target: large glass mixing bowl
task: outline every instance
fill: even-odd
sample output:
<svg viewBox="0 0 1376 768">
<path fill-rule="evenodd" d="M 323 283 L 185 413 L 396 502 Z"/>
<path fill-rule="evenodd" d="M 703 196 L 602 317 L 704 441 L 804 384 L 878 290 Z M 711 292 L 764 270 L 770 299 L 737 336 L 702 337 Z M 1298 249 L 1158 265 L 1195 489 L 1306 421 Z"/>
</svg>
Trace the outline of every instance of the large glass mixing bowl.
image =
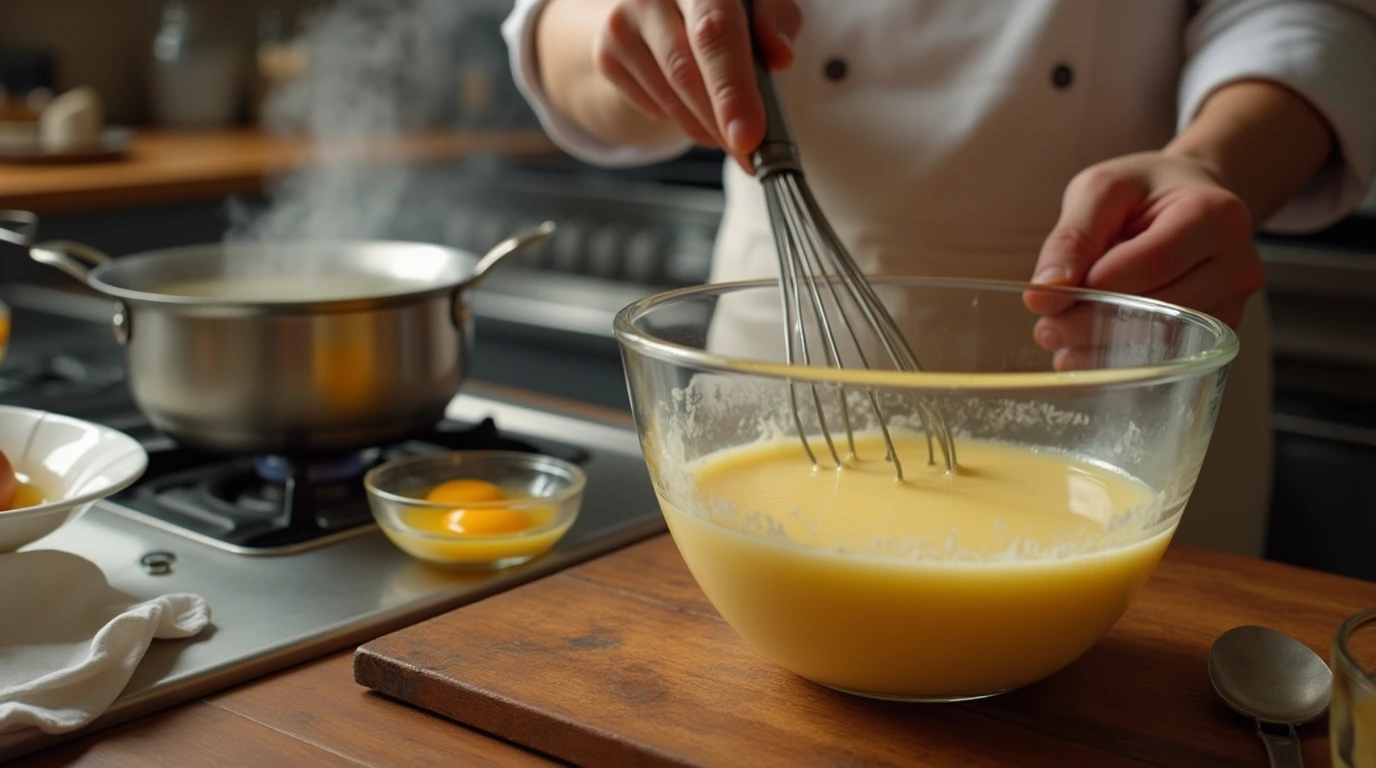
<svg viewBox="0 0 1376 768">
<path fill-rule="evenodd" d="M 1083 655 L 1119 620 L 1158 563 L 1181 517 L 1205 456 L 1237 340 L 1229 327 L 1206 315 L 1154 301 L 1112 294 L 985 281 L 892 278 L 873 281 L 920 361 L 923 372 L 786 364 L 779 288 L 773 281 L 702 286 L 651 296 L 622 310 L 615 322 L 641 444 L 673 539 L 700 587 L 736 632 L 775 663 L 812 681 L 853 693 L 900 700 L 949 701 L 993 695 L 1044 679 Z M 930 413 L 941 413 L 955 438 L 957 471 L 930 462 L 923 434 Z M 884 459 L 879 415 L 895 440 L 905 479 Z M 818 408 L 846 468 L 836 469 L 819 427 Z M 843 415 L 855 433 L 858 459 L 848 458 Z M 810 439 L 815 465 L 798 439 L 799 426 Z"/>
</svg>

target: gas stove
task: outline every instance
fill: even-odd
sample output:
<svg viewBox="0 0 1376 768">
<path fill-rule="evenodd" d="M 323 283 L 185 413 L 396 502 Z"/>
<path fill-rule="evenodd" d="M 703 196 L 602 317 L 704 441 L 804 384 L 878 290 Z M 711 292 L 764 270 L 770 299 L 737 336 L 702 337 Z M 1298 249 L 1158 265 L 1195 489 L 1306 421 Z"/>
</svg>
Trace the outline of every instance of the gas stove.
<svg viewBox="0 0 1376 768">
<path fill-rule="evenodd" d="M 137 484 L 111 498 L 112 508 L 118 513 L 210 546 L 244 555 L 277 555 L 305 550 L 365 532 L 373 523 L 361 477 L 370 469 L 389 460 L 428 453 L 468 450 L 501 450 L 542 454 L 585 465 L 592 454 L 582 447 L 546 439 L 506 434 L 491 417 L 472 424 L 448 419 L 428 431 L 399 442 L 339 455 L 298 458 L 273 455 L 229 456 L 184 447 L 154 432 L 145 422 L 124 427 L 125 432 L 139 437 L 149 454 L 149 469 Z"/>
<path fill-rule="evenodd" d="M 18 305 L 12 307 L 13 336 L 4 360 L 0 362 L 0 402 L 10 405 L 63 412 L 80 418 L 113 419 L 136 413 L 125 382 L 122 349 L 114 343 L 110 333 L 87 319 L 48 314 Z"/>
<path fill-rule="evenodd" d="M 350 455 L 288 460 L 281 457 L 226 456 L 189 449 L 152 429 L 134 406 L 123 381 L 121 357 L 106 328 L 90 320 L 15 306 L 14 335 L 7 359 L 0 366 L 0 403 L 54 410 L 112 426 L 140 440 L 151 457 L 142 480 L 25 549 L 58 549 L 82 556 L 99 566 L 113 587 L 139 600 L 174 592 L 202 594 L 210 605 L 214 624 L 196 639 L 154 642 L 125 691 L 104 716 L 83 731 L 59 738 L 30 733 L 0 735 L 0 761 L 63 739 L 100 729 L 363 641 L 564 568 L 665 530 L 634 430 L 510 400 L 462 394 L 451 403 L 445 420 L 424 434 Z M 451 571 L 417 562 L 394 547 L 373 524 L 361 486 L 361 473 L 381 461 L 401 455 L 473 448 L 522 449 L 580 463 L 589 477 L 578 521 L 552 551 L 524 565 L 493 572 Z"/>
</svg>

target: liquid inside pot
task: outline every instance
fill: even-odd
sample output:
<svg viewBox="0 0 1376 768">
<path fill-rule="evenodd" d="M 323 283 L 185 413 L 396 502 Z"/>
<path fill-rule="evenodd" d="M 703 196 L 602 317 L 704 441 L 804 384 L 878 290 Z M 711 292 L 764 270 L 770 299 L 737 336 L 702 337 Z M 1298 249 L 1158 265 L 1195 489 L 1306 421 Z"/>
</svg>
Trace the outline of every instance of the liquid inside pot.
<svg viewBox="0 0 1376 768">
<path fill-rule="evenodd" d="M 404 294 L 433 287 L 433 282 L 371 275 L 261 275 L 257 276 L 229 276 L 162 283 L 154 287 L 152 292 L 172 296 L 242 302 L 288 302 L 345 300 Z"/>
</svg>

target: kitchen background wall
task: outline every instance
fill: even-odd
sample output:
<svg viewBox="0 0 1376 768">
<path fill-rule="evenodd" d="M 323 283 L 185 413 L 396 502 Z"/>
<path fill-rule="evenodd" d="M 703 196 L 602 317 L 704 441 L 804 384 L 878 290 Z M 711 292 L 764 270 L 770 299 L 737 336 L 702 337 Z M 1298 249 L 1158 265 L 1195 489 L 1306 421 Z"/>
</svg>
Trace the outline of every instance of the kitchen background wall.
<svg viewBox="0 0 1376 768">
<path fill-rule="evenodd" d="M 139 125 L 151 123 L 150 85 L 153 39 L 160 23 L 164 0 L 3 0 L 0 4 L 0 49 L 45 49 L 55 57 L 58 91 L 85 84 L 95 89 L 102 98 L 109 122 Z M 187 0 L 189 11 L 215 29 L 217 35 L 236 42 L 245 53 L 245 77 L 252 65 L 251 54 L 258 40 L 259 21 L 264 11 L 280 11 L 288 36 L 299 29 L 301 19 L 327 3 L 323 0 Z M 452 0 L 474 10 L 503 13 L 510 7 L 510 0 Z M 248 101 L 245 97 L 240 119 L 248 119 Z"/>
<path fill-rule="evenodd" d="M 49 50 L 56 60 L 56 78 L 59 91 L 80 85 L 92 86 L 101 95 L 110 122 L 140 124 L 150 122 L 149 80 L 152 62 L 152 41 L 160 22 L 162 0 L 6 0 L 0 4 L 0 46 L 7 48 L 39 48 Z M 194 10 L 206 13 L 225 36 L 241 41 L 245 51 L 252 50 L 256 40 L 257 20 L 261 11 L 276 7 L 290 18 L 320 4 L 311 0 L 218 0 L 192 3 Z"/>
</svg>

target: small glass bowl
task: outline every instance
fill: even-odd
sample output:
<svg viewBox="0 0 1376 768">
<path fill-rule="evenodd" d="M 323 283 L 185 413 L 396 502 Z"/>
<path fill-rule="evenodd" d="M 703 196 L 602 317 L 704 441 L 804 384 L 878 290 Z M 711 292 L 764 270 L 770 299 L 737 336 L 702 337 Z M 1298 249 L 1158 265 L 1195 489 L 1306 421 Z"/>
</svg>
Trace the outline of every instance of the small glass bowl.
<svg viewBox="0 0 1376 768">
<path fill-rule="evenodd" d="M 524 563 L 547 551 L 563 537 L 578 517 L 587 476 L 579 467 L 563 460 L 536 454 L 499 451 L 461 451 L 408 457 L 387 462 L 371 470 L 363 479 L 373 516 L 384 534 L 400 549 L 418 559 L 448 568 L 499 569 Z M 509 498 L 496 501 L 451 503 L 426 501 L 425 496 L 438 484 L 461 479 L 486 481 L 497 485 Z M 531 526 L 514 532 L 463 533 L 453 529 L 454 514 L 493 516 L 515 513 L 531 518 Z"/>
</svg>

